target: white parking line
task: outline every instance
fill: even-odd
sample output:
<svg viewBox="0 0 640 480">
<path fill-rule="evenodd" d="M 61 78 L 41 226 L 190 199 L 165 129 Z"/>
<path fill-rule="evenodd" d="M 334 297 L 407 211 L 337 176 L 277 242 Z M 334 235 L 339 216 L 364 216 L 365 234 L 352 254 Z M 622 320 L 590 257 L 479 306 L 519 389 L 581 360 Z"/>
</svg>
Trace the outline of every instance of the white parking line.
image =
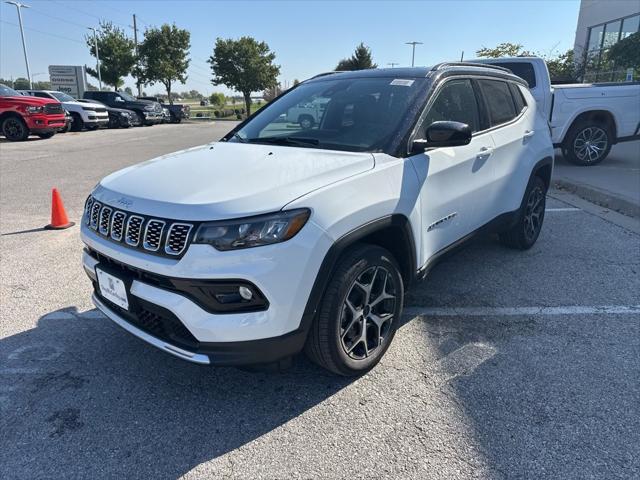
<svg viewBox="0 0 640 480">
<path fill-rule="evenodd" d="M 572 207 L 565 207 L 563 208 L 549 208 L 545 209 L 545 212 L 560 212 L 577 211 L 581 211 L 581 209 Z"/>
<path fill-rule="evenodd" d="M 566 306 L 544 307 L 467 307 L 433 308 L 409 307 L 404 309 L 404 314 L 411 316 L 450 317 L 459 316 L 546 316 L 569 315 L 592 315 L 596 314 L 619 315 L 640 314 L 640 305 L 632 306 Z"/>
</svg>

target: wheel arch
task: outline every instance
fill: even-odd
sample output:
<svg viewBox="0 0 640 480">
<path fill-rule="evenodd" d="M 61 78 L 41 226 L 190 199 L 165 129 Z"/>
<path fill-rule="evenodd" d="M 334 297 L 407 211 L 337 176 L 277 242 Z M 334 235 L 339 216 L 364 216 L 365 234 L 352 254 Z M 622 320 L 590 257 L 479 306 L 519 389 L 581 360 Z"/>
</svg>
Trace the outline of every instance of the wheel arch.
<svg viewBox="0 0 640 480">
<path fill-rule="evenodd" d="M 537 162 L 534 166 L 530 175 L 530 179 L 536 176 L 540 177 L 545 183 L 548 190 L 550 188 L 553 169 L 553 157 L 546 157 Z"/>
<path fill-rule="evenodd" d="M 611 111 L 604 109 L 595 109 L 593 110 L 589 110 L 578 113 L 572 120 L 563 137 L 562 143 L 566 142 L 567 137 L 574 127 L 581 122 L 590 121 L 594 121 L 599 124 L 608 126 L 613 136 L 612 143 L 615 143 L 617 139 L 617 131 L 618 131 L 615 117 Z"/>
<path fill-rule="evenodd" d="M 23 118 L 19 113 L 12 111 L 7 111 L 9 112 L 5 112 L 0 115 L 0 123 L 1 123 L 6 119 L 12 117 L 17 118 L 21 120 L 26 124 L 26 123 Z"/>
<path fill-rule="evenodd" d="M 393 214 L 375 220 L 354 229 L 344 235 L 334 242 L 324 257 L 305 307 L 299 328 L 307 334 L 315 317 L 333 272 L 340 259 L 351 246 L 358 244 L 370 244 L 379 246 L 388 250 L 399 264 L 405 288 L 415 280 L 417 267 L 415 242 L 409 219 L 404 214 Z"/>
</svg>

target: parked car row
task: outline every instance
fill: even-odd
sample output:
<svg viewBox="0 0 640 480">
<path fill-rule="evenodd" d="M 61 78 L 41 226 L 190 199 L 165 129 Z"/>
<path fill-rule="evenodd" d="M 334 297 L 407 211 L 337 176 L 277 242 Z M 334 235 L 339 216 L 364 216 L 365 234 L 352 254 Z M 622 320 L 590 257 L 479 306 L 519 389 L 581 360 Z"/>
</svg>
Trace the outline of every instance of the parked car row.
<svg viewBox="0 0 640 480">
<path fill-rule="evenodd" d="M 189 107 L 181 105 L 164 105 L 158 97 L 147 97 L 135 98 L 123 92 L 103 91 L 86 91 L 81 99 L 76 99 L 64 92 L 45 90 L 23 90 L 17 91 L 4 85 L 0 85 L 0 134 L 10 141 L 26 140 L 29 135 L 36 135 L 42 138 L 48 138 L 59 132 L 93 130 L 103 127 L 110 128 L 124 128 L 162 123 L 180 123 L 183 118 L 189 118 Z"/>
</svg>

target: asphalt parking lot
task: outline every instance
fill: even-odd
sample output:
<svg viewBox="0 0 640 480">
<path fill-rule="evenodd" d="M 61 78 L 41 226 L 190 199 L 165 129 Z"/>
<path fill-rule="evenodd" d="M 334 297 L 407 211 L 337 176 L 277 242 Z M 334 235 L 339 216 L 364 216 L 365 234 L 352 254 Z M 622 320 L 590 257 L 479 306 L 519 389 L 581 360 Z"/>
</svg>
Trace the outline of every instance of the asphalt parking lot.
<svg viewBox="0 0 640 480">
<path fill-rule="evenodd" d="M 60 188 L 70 217 L 78 222 L 87 193 L 102 176 L 114 170 L 165 153 L 214 140 L 232 127 L 229 123 L 207 123 L 58 135 L 52 139 L 13 144 L 0 139 L 0 477 L 4 478 L 492 478 L 640 478 L 640 226 L 638 222 L 563 192 L 550 191 L 544 228 L 536 246 L 525 253 L 504 249 L 492 237 L 483 238 L 438 265 L 407 297 L 405 320 L 384 360 L 372 372 L 356 380 L 333 377 L 300 357 L 287 373 L 275 374 L 191 365 L 144 344 L 104 318 L 90 304 L 90 285 L 80 265 L 81 244 L 77 227 L 55 232 L 40 229 L 48 221 L 51 186 Z"/>
</svg>

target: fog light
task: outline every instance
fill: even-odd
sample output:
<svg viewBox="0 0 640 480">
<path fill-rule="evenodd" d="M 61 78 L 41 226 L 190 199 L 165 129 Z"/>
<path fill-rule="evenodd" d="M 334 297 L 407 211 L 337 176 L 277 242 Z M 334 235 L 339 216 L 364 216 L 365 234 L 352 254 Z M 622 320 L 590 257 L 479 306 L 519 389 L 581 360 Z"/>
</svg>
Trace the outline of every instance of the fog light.
<svg viewBox="0 0 640 480">
<path fill-rule="evenodd" d="M 247 301 L 251 300 L 253 296 L 253 292 L 248 287 L 244 286 L 240 286 L 239 289 L 239 293 L 242 298 Z"/>
</svg>

